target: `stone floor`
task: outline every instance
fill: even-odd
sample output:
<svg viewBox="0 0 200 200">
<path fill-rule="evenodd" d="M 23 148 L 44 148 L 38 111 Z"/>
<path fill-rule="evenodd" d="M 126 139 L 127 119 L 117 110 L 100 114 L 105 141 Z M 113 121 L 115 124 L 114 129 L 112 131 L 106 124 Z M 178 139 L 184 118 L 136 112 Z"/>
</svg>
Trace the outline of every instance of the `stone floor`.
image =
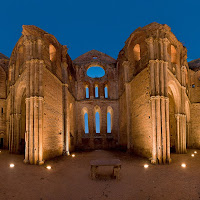
<svg viewBox="0 0 200 200">
<path fill-rule="evenodd" d="M 172 154 L 172 163 L 169 165 L 151 165 L 147 159 L 131 156 L 123 152 L 99 151 L 76 153 L 74 158 L 70 156 L 60 157 L 46 162 L 44 166 L 23 165 L 23 156 L 9 154 L 8 151 L 2 150 L 0 154 L 0 200 L 105 200 L 154 200 L 195 200 L 200 199 L 200 149 L 194 157 L 190 157 L 194 150 L 188 150 L 188 153 L 183 155 Z M 118 158 L 122 161 L 121 180 L 115 180 L 110 178 L 112 169 L 108 167 L 99 169 L 100 178 L 93 180 L 90 179 L 90 160 L 100 158 Z M 188 167 L 182 169 L 181 165 L 184 161 Z M 10 168 L 9 163 L 14 163 L 16 167 Z M 145 169 L 143 166 L 148 162 L 149 168 Z M 48 165 L 52 166 L 51 170 L 44 168 Z"/>
</svg>

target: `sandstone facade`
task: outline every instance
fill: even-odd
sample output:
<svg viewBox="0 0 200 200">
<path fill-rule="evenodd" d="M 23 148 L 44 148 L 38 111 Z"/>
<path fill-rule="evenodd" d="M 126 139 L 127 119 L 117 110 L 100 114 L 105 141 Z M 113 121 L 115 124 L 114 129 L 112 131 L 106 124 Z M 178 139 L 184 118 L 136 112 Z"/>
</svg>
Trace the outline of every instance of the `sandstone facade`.
<svg viewBox="0 0 200 200">
<path fill-rule="evenodd" d="M 154 163 L 171 163 L 170 152 L 186 153 L 187 148 L 200 148 L 200 115 L 198 111 L 200 107 L 200 74 L 197 61 L 191 63 L 191 70 L 187 62 L 187 50 L 171 31 L 170 26 L 153 23 L 141 28 L 136 29 L 127 40 L 124 47 L 119 53 L 117 60 L 105 54 L 95 50 L 91 50 L 72 61 L 67 52 L 67 47 L 60 44 L 54 36 L 32 25 L 23 26 L 22 35 L 14 48 L 10 59 L 0 53 L 0 141 L 1 148 L 7 148 L 12 153 L 21 153 L 25 155 L 24 162 L 34 164 L 43 164 L 45 160 L 64 154 L 68 154 L 75 150 L 110 149 L 120 148 L 148 158 Z M 105 70 L 105 75 L 100 78 L 92 78 L 87 75 L 87 70 L 93 66 L 99 66 Z M 96 131 L 96 124 L 95 117 L 97 112 L 99 115 L 100 131 Z M 111 131 L 107 130 L 107 118 L 109 112 L 111 119 Z M 88 118 L 88 133 L 85 128 L 85 118 L 86 114 Z M 98 86 L 98 96 L 94 93 Z M 108 91 L 105 96 L 105 87 Z"/>
</svg>

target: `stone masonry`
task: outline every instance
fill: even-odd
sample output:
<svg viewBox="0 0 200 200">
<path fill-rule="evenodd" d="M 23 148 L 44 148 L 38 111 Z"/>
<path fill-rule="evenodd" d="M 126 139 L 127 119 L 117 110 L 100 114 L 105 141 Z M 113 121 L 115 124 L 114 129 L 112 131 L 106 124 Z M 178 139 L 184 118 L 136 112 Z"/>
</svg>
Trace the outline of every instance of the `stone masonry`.
<svg viewBox="0 0 200 200">
<path fill-rule="evenodd" d="M 67 47 L 60 44 L 54 36 L 33 25 L 24 25 L 22 35 L 15 46 L 10 58 L 0 54 L 0 148 L 8 149 L 12 153 L 24 154 L 24 162 L 32 164 L 43 164 L 47 160 L 63 154 L 67 155 L 76 150 L 111 149 L 122 149 L 150 159 L 153 164 L 171 163 L 170 152 L 186 153 L 188 148 L 200 148 L 200 109 L 200 81 L 199 60 L 191 61 L 188 66 L 187 57 L 187 50 L 171 31 L 169 26 L 156 23 L 152 23 L 144 27 L 136 29 L 127 40 L 124 47 L 119 53 L 117 60 L 97 50 L 91 50 L 72 61 L 67 52 Z M 92 78 L 87 75 L 87 70 L 95 66 L 101 67 L 105 71 L 105 75 L 99 78 Z M 99 116 L 100 132 L 97 131 L 96 116 L 97 112 Z M 110 116 L 110 132 L 107 128 L 108 112 Z M 88 120 L 88 133 L 86 129 L 86 116 Z"/>
</svg>

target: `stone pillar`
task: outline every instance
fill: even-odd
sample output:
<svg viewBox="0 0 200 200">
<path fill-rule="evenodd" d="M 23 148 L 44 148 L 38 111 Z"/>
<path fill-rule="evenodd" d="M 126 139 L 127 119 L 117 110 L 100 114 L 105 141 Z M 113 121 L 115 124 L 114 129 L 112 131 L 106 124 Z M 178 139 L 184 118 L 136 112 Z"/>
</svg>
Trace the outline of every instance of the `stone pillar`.
<svg viewBox="0 0 200 200">
<path fill-rule="evenodd" d="M 167 75 L 168 62 L 167 47 L 167 42 L 165 39 L 161 39 L 154 41 L 153 38 L 148 38 L 148 43 L 150 55 L 149 65 L 150 71 L 150 93 L 151 95 L 150 100 L 151 104 L 152 124 L 152 158 L 151 163 L 169 163 L 171 162 L 170 155 L 170 144 L 169 121 L 169 101 L 168 97 L 167 86 L 168 82 Z"/>
<path fill-rule="evenodd" d="M 26 93 L 27 91 L 26 106 L 26 130 L 25 139 L 26 143 L 25 150 L 25 157 L 24 161 L 25 163 L 36 164 L 40 164 L 40 165 L 44 163 L 43 158 L 43 100 L 44 102 L 43 94 L 42 81 L 43 73 L 44 61 L 35 59 L 33 59 L 26 62 L 27 66 L 28 73 L 27 84 L 27 88 Z"/>
<path fill-rule="evenodd" d="M 175 115 L 177 122 L 177 140 L 176 153 L 180 153 L 180 115 L 178 114 Z"/>
<path fill-rule="evenodd" d="M 166 130 L 166 103 L 165 98 L 163 95 L 161 98 L 161 116 L 162 122 L 161 120 L 162 127 L 161 132 L 162 130 L 162 136 L 161 140 L 162 146 L 162 154 L 163 156 L 162 157 L 164 165 L 166 163 L 167 151 L 166 152 L 167 147 L 167 143 Z"/>
<path fill-rule="evenodd" d="M 126 109 L 127 107 L 126 111 L 127 127 L 127 150 L 130 151 L 131 145 L 131 116 L 130 112 L 132 111 L 130 109 L 131 105 L 130 107 L 131 95 L 131 88 L 130 83 L 128 78 L 129 66 L 127 62 L 125 62 L 123 63 L 124 67 L 124 74 L 125 84 L 126 100 Z"/>
<path fill-rule="evenodd" d="M 151 162 L 152 164 L 156 164 L 157 160 L 157 149 L 156 145 L 157 147 L 156 136 L 156 115 L 155 110 L 156 112 L 155 101 L 155 97 L 153 96 L 151 96 L 151 100 L 150 98 L 151 103 L 152 117 L 151 115 L 152 121 L 152 147 L 153 145 L 152 152 L 152 158 Z"/>
<path fill-rule="evenodd" d="M 190 134 L 191 124 L 192 123 L 188 122 L 186 124 L 187 129 L 186 130 L 186 135 L 187 141 L 186 139 L 187 143 L 187 147 L 190 147 Z"/>
<path fill-rule="evenodd" d="M 25 101 L 26 103 L 26 125 L 25 140 L 25 156 L 24 163 L 28 163 L 29 161 L 29 127 L 30 129 L 29 124 L 29 117 L 30 103 L 30 99 L 28 98 L 27 97 Z"/>
<path fill-rule="evenodd" d="M 186 153 L 186 116 L 187 115 L 183 114 L 178 113 L 177 115 L 176 113 L 177 125 L 177 145 L 176 152 L 179 153 Z"/>
<path fill-rule="evenodd" d="M 69 121 L 68 117 L 69 119 L 68 112 L 68 97 L 67 99 L 68 95 L 68 84 L 63 84 L 64 98 L 64 119 L 65 117 L 64 122 L 64 151 L 63 153 L 68 155 L 70 154 L 69 149 L 69 141 L 70 137 L 69 132 Z"/>
<path fill-rule="evenodd" d="M 20 128 L 20 124 L 21 114 L 17 113 L 18 114 L 15 114 L 16 128 L 16 134 L 15 132 L 16 136 L 16 142 L 15 140 L 16 144 L 16 152 L 20 153 L 19 152 L 19 148 L 20 138 L 20 132 L 21 132 Z"/>
<path fill-rule="evenodd" d="M 169 120 L 169 98 L 167 97 L 165 97 L 166 107 L 166 157 L 167 155 L 166 161 L 169 163 L 171 163 L 170 152 L 170 135 Z"/>
</svg>

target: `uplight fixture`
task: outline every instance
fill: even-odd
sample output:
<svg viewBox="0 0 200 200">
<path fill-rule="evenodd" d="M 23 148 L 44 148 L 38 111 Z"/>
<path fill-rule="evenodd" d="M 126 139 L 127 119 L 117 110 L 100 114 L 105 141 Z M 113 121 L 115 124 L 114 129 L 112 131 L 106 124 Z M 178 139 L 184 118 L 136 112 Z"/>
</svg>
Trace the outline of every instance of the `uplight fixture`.
<svg viewBox="0 0 200 200">
<path fill-rule="evenodd" d="M 150 165 L 146 164 L 145 163 L 144 168 L 148 168 L 149 166 Z"/>
<path fill-rule="evenodd" d="M 183 164 L 182 162 L 181 167 L 186 168 L 186 164 L 184 162 Z"/>
</svg>

